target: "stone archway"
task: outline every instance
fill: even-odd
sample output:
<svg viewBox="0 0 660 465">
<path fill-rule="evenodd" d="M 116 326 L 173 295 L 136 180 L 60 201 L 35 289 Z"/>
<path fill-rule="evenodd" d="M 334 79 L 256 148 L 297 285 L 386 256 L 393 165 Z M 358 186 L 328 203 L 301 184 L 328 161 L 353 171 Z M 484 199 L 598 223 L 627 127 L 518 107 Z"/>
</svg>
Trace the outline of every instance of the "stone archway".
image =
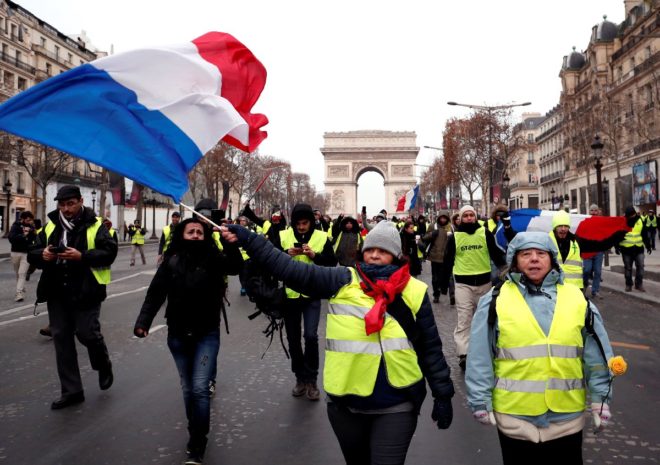
<svg viewBox="0 0 660 465">
<path fill-rule="evenodd" d="M 357 204 L 357 182 L 359 177 L 367 171 L 375 171 L 383 177 L 385 189 L 384 207 L 390 216 L 395 212 L 398 199 L 416 184 L 414 165 L 419 151 L 416 145 L 416 133 L 369 130 L 344 132 L 328 132 L 324 134 L 324 146 L 320 149 L 324 157 L 325 171 L 325 192 L 330 195 L 330 209 L 326 213 L 333 217 L 341 213 L 359 216 L 359 208 Z M 378 212 L 368 212 L 372 216 Z"/>
</svg>

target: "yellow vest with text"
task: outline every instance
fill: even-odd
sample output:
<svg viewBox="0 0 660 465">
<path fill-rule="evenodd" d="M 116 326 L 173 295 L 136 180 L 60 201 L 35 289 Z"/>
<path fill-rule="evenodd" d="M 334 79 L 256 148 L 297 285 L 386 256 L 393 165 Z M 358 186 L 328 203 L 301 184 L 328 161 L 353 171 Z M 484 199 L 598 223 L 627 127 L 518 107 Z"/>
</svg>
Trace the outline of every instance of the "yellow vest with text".
<svg viewBox="0 0 660 465">
<path fill-rule="evenodd" d="M 364 318 L 375 303 L 374 299 L 365 294 L 361 288 L 356 269 L 351 268 L 352 282 L 341 288 L 329 302 L 329 308 L 327 318 L 324 375 L 324 389 L 327 393 L 338 396 L 353 395 L 365 397 L 372 394 L 381 362 L 384 360 L 388 383 L 395 388 L 404 388 L 419 382 L 423 376 L 417 360 L 417 355 L 405 332 L 395 319 L 386 313 L 383 327 L 379 332 L 366 335 Z M 402 293 L 402 299 L 411 310 L 415 319 L 428 289 L 426 284 L 412 277 Z"/>
<path fill-rule="evenodd" d="M 145 243 L 144 236 L 141 231 L 141 227 L 137 227 L 132 237 L 132 241 L 131 243 L 135 245 L 142 245 Z"/>
<path fill-rule="evenodd" d="M 95 237 L 100 227 L 103 223 L 103 218 L 97 217 L 96 222 L 86 229 L 87 250 L 91 250 L 95 249 Z M 106 285 L 111 282 L 111 271 L 110 267 L 100 267 L 90 268 L 95 278 L 99 284 Z M 53 222 L 49 222 L 44 227 L 44 233 L 46 237 L 46 244 L 48 244 L 48 240 L 55 228 L 55 224 Z"/>
<path fill-rule="evenodd" d="M 307 245 L 317 254 L 322 252 L 327 240 L 327 235 L 325 232 L 318 230 L 314 230 Z M 293 228 L 288 228 L 280 232 L 280 241 L 282 249 L 286 252 L 288 249 L 293 248 L 297 240 L 295 237 Z M 307 297 L 287 287 L 286 286 L 285 291 L 288 299 Z M 293 257 L 293 260 L 300 261 L 311 265 L 314 261 L 305 255 L 301 254 Z"/>
<path fill-rule="evenodd" d="M 623 240 L 619 243 L 619 247 L 643 247 L 644 245 L 642 237 L 643 222 L 640 217 L 636 222 L 634 226 L 631 231 L 626 234 Z"/>
<path fill-rule="evenodd" d="M 454 232 L 456 252 L 453 269 L 453 273 L 461 276 L 485 274 L 491 272 L 490 257 L 487 245 L 485 227 L 480 227 L 472 234 L 458 231 Z"/>
<path fill-rule="evenodd" d="M 580 288 L 584 287 L 582 276 L 583 266 L 579 245 L 576 240 L 572 240 L 569 249 L 569 253 L 564 262 L 562 262 L 562 258 L 560 253 L 558 253 L 558 262 L 564 273 L 564 281 L 572 284 Z M 550 230 L 549 235 L 558 250 L 559 249 L 554 232 Z"/>
<path fill-rule="evenodd" d="M 582 330 L 584 326 L 587 303 L 580 289 L 570 284 L 557 284 L 557 299 L 549 334 L 544 333 L 515 283 L 508 281 L 502 286 L 496 305 L 499 333 L 494 361 L 495 386 L 492 393 L 493 409 L 497 412 L 514 415 L 539 416 L 550 410 L 560 413 L 579 412 L 585 409 L 586 394 L 582 360 L 583 344 Z"/>
</svg>

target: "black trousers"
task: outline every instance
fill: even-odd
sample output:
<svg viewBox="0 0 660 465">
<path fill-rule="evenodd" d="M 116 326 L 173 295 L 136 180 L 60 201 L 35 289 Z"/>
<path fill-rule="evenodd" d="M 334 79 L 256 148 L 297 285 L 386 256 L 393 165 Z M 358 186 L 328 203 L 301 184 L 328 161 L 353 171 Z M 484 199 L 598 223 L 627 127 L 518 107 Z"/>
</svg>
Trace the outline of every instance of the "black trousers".
<svg viewBox="0 0 660 465">
<path fill-rule="evenodd" d="M 524 440 L 514 439 L 503 434 L 498 430 L 504 465 L 526 465 L 530 464 L 539 465 L 583 465 L 582 452 L 582 431 L 550 441 L 537 443 Z"/>
<path fill-rule="evenodd" d="M 329 420 L 340 445 L 345 460 L 347 465 L 401 465 L 405 463 L 406 455 L 414 433 L 416 429 L 418 416 L 414 411 L 397 413 L 381 414 L 368 414 L 354 413 L 349 410 L 334 403 L 330 402 L 327 407 Z"/>
<path fill-rule="evenodd" d="M 88 306 L 82 306 L 68 301 L 50 298 L 47 303 L 49 322 L 55 349 L 58 374 L 60 379 L 62 395 L 66 397 L 83 391 L 83 387 L 79 368 L 75 338 L 87 348 L 91 365 L 94 370 L 105 368 L 110 364 L 109 354 L 101 332 L 99 319 L 101 303 Z"/>
</svg>

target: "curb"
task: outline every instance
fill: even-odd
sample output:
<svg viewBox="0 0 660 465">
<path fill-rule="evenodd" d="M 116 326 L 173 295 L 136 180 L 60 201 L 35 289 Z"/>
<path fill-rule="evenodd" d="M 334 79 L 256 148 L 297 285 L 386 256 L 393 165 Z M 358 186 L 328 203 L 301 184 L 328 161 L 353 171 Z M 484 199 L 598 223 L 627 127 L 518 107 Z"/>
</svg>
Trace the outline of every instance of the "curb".
<svg viewBox="0 0 660 465">
<path fill-rule="evenodd" d="M 657 304 L 657 302 L 648 292 L 643 294 L 638 291 L 627 292 L 618 287 L 612 287 L 601 284 L 601 289 L 605 289 L 610 292 L 619 294 L 625 296 L 626 298 L 641 302 L 648 304 Z M 594 303 L 598 306 L 598 299 Z"/>
<path fill-rule="evenodd" d="M 660 282 L 660 273 L 658 272 L 651 271 L 644 269 L 644 280 L 649 280 L 657 282 Z M 624 267 L 621 265 L 610 265 L 610 271 L 624 275 Z"/>
</svg>

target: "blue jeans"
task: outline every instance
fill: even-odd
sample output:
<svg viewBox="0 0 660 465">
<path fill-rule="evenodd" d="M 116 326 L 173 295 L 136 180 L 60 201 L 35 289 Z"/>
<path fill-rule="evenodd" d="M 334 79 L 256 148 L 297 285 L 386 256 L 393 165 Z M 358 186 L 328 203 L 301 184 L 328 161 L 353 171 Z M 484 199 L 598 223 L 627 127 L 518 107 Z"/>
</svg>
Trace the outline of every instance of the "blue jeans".
<svg viewBox="0 0 660 465">
<path fill-rule="evenodd" d="M 317 299 L 298 298 L 296 299 L 287 299 L 284 320 L 291 361 L 292 370 L 299 382 L 310 383 L 317 381 L 319 365 L 318 328 L 320 320 L 321 301 Z M 303 324 L 304 352 L 301 341 L 301 318 Z"/>
<path fill-rule="evenodd" d="M 626 286 L 632 286 L 633 282 L 632 276 L 632 272 L 633 262 L 635 265 L 635 282 L 634 280 L 635 287 L 640 287 L 643 285 L 644 263 L 644 252 L 633 255 L 627 255 L 622 252 L 622 257 L 624 265 L 624 270 L 625 282 Z"/>
<path fill-rule="evenodd" d="M 179 373 L 188 424 L 188 428 L 190 439 L 188 445 L 189 450 L 201 453 L 205 451 L 210 424 L 210 402 L 209 381 L 216 367 L 220 343 L 219 328 L 203 335 L 168 335 L 168 345 L 173 357 Z"/>
<path fill-rule="evenodd" d="M 591 258 L 587 259 L 583 259 L 583 279 L 584 289 L 586 290 L 589 284 L 589 280 L 593 277 L 591 293 L 595 294 L 599 292 L 601 279 L 601 275 L 604 253 L 600 252 Z"/>
</svg>

